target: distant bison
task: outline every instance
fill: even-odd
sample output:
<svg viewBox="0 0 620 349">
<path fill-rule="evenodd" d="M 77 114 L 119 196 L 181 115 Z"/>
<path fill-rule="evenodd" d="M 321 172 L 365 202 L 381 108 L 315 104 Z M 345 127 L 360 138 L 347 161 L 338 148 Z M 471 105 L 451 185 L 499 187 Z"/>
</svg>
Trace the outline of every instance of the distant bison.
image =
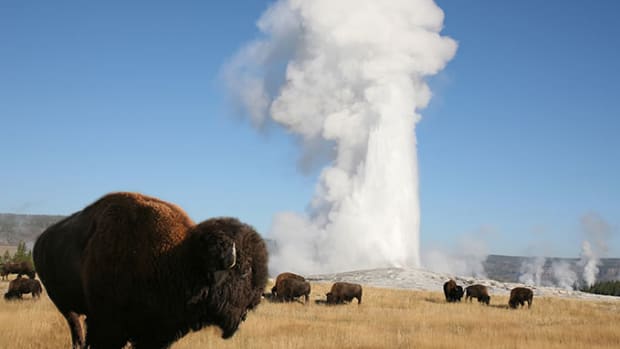
<svg viewBox="0 0 620 349">
<path fill-rule="evenodd" d="M 362 300 L 362 289 L 361 285 L 352 283 L 342 282 L 337 282 L 333 284 L 330 292 L 326 294 L 327 304 L 341 304 L 345 302 L 349 302 L 356 298 L 359 306 Z"/>
<path fill-rule="evenodd" d="M 512 289 L 510 294 L 509 303 L 509 307 L 516 309 L 518 304 L 523 306 L 526 301 L 528 304 L 528 308 L 530 308 L 533 300 L 533 292 L 531 289 L 523 287 L 517 287 Z"/>
<path fill-rule="evenodd" d="M 464 294 L 463 289 L 461 286 L 457 285 L 455 281 L 451 279 L 445 283 L 444 282 L 443 288 L 445 297 L 447 302 L 460 302 Z"/>
<path fill-rule="evenodd" d="M 466 300 L 472 301 L 472 298 L 477 298 L 477 300 L 481 303 L 485 303 L 485 304 L 489 305 L 490 301 L 490 296 L 488 295 L 488 291 L 486 286 L 478 284 L 473 285 L 469 286 L 466 289 Z"/>
<path fill-rule="evenodd" d="M 279 274 L 276 279 L 275 283 L 271 290 L 272 295 L 277 298 L 278 294 L 278 288 L 282 286 L 281 285 L 283 281 L 290 278 L 302 281 L 306 281 L 304 277 L 290 272 L 286 272 Z"/>
<path fill-rule="evenodd" d="M 17 274 L 19 277 L 26 274 L 29 278 L 34 279 L 35 277 L 35 270 L 31 263 L 26 261 L 22 261 L 20 262 L 8 262 L 3 265 L 1 271 L 0 269 L 0 274 L 4 280 L 10 274 Z"/>
<path fill-rule="evenodd" d="M 311 291 L 311 286 L 309 282 L 297 279 L 298 278 L 287 278 L 282 280 L 278 287 L 276 295 L 276 299 L 288 302 L 292 301 L 296 298 L 304 296 L 305 298 L 305 303 L 308 303 L 309 299 L 309 295 Z"/>
<path fill-rule="evenodd" d="M 22 295 L 30 293 L 34 299 L 39 298 L 42 291 L 41 283 L 37 280 L 28 278 L 23 278 L 19 276 L 10 282 L 7 293 L 5 293 L 4 298 L 7 300 L 18 299 L 22 299 Z"/>
<path fill-rule="evenodd" d="M 180 207 L 161 200 L 136 193 L 114 193 L 105 196 L 82 210 L 53 225 L 43 232 L 36 242 L 33 251 L 35 264 L 50 297 L 69 324 L 74 347 L 123 348 L 128 341 L 136 348 L 166 348 L 190 331 L 214 324 L 222 328 L 222 338 L 231 338 L 246 317 L 247 312 L 258 305 L 267 281 L 267 250 L 263 240 L 252 227 L 234 218 L 213 218 L 196 225 Z M 86 330 L 85 339 L 80 315 L 86 315 Z"/>
</svg>

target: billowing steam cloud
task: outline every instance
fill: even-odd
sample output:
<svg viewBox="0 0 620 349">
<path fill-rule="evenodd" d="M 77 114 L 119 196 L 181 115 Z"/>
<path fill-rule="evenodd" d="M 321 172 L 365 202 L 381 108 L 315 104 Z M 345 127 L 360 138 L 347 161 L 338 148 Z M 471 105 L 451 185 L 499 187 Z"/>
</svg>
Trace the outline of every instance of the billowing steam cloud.
<svg viewBox="0 0 620 349">
<path fill-rule="evenodd" d="M 527 259 L 522 262 L 519 279 L 519 281 L 527 285 L 541 285 L 542 278 L 546 261 L 545 257 L 538 256 L 532 259 Z"/>
<path fill-rule="evenodd" d="M 578 265 L 582 268 L 583 272 L 583 279 L 587 286 L 591 286 L 595 283 L 599 270 L 600 261 L 596 254 L 593 250 L 588 240 L 583 241 L 580 255 L 580 259 Z"/>
<path fill-rule="evenodd" d="M 575 272 L 572 268 L 570 262 L 559 260 L 561 261 L 553 261 L 551 265 L 552 271 L 555 281 L 555 285 L 568 290 L 572 290 L 578 280 L 577 274 Z"/>
<path fill-rule="evenodd" d="M 260 17 L 258 26 L 265 37 L 243 47 L 226 68 L 224 74 L 231 89 L 255 125 L 259 127 L 272 120 L 298 136 L 304 147 L 303 159 L 317 160 L 329 156 L 329 164 L 323 168 L 307 215 L 284 213 L 275 216 L 271 235 L 277 242 L 281 252 L 271 258 L 273 271 L 284 268 L 301 272 L 331 271 L 381 266 L 419 266 L 419 204 L 415 125 L 420 118 L 418 111 L 428 104 L 431 93 L 424 79 L 439 72 L 454 55 L 457 45 L 452 39 L 440 36 L 444 15 L 432 0 L 313 0 L 279 0 Z"/>
</svg>

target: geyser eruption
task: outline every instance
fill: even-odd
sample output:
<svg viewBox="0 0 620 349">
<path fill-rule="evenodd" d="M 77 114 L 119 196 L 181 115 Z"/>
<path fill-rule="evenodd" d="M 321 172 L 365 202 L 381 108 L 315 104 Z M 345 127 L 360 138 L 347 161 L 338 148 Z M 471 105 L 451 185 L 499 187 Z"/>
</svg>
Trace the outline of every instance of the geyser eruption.
<svg viewBox="0 0 620 349">
<path fill-rule="evenodd" d="M 260 18 L 258 26 L 264 37 L 246 45 L 225 68 L 224 75 L 233 93 L 257 127 L 271 119 L 299 138 L 304 149 L 304 159 L 322 159 L 316 152 L 328 150 L 329 161 L 321 171 L 313 200 L 308 206 L 307 216 L 285 212 L 275 216 L 271 233 L 280 248 L 271 259 L 272 272 L 284 269 L 307 273 L 387 266 L 419 266 L 419 204 L 415 125 L 420 119 L 419 111 L 429 103 L 431 93 L 424 79 L 439 72 L 454 55 L 457 44 L 451 39 L 440 35 L 444 13 L 432 0 L 314 0 L 281 0 L 273 4 Z"/>
</svg>

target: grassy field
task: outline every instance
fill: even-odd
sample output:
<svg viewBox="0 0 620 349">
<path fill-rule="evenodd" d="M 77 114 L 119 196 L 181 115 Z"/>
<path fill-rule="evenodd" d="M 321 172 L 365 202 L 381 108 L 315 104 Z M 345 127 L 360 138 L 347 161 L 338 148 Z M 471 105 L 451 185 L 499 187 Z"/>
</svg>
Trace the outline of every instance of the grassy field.
<svg viewBox="0 0 620 349">
<path fill-rule="evenodd" d="M 292 303 L 288 304 L 263 302 L 256 311 L 248 315 L 248 319 L 232 339 L 223 341 L 217 328 L 209 328 L 188 335 L 174 344 L 172 348 L 355 348 L 449 348 L 473 346 L 477 349 L 488 348 L 619 348 L 620 338 L 620 301 L 587 301 L 556 298 L 535 298 L 531 309 L 510 310 L 507 306 L 507 296 L 492 296 L 491 306 L 469 303 L 446 304 L 441 292 L 406 291 L 365 287 L 362 305 L 352 304 L 340 306 Z M 28 295 L 22 302 L 0 302 L 0 348 L 65 348 L 70 346 L 69 331 L 64 320 L 44 293 L 40 301 L 32 301 Z M 322 298 L 330 285 L 313 283 L 312 299 Z M 9 282 L 0 282 L 0 290 L 4 293 Z"/>
</svg>

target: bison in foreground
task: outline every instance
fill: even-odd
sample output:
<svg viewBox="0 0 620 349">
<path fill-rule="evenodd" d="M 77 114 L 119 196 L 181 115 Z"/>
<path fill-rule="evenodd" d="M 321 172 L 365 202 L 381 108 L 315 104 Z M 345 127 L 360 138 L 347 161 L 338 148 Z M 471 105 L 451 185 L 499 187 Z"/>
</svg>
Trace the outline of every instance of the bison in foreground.
<svg viewBox="0 0 620 349">
<path fill-rule="evenodd" d="M 230 338 L 236 331 L 248 312 L 259 304 L 267 279 L 267 250 L 264 242 L 254 229 L 234 218 L 213 218 L 196 225 L 180 207 L 161 200 L 136 193 L 114 193 L 105 196 L 82 210 L 51 226 L 37 239 L 33 250 L 35 265 L 51 299 L 69 323 L 74 347 L 109 348 L 122 348 L 128 341 L 136 348 L 165 348 L 191 330 L 198 330 L 206 326 L 215 325 L 221 328 L 223 338 Z M 85 336 L 79 315 L 86 315 L 86 331 Z"/>
<path fill-rule="evenodd" d="M 12 280 L 9 284 L 8 290 L 3 297 L 7 300 L 22 299 L 22 295 L 30 293 L 33 299 L 39 298 L 42 291 L 41 283 L 37 280 L 28 278 L 23 278 L 19 275 L 16 279 Z"/>
<path fill-rule="evenodd" d="M 15 274 L 19 277 L 26 274 L 29 278 L 34 279 L 35 277 L 35 270 L 31 263 L 26 261 L 21 262 L 8 262 L 3 265 L 0 271 L 0 275 L 1 275 L 3 279 L 6 279 L 9 274 Z"/>
<path fill-rule="evenodd" d="M 301 281 L 306 281 L 304 277 L 290 272 L 286 272 L 279 274 L 276 279 L 275 283 L 271 290 L 272 295 L 274 298 L 278 298 L 278 288 L 281 288 L 281 285 L 284 280 L 289 279 L 295 279 Z"/>
<path fill-rule="evenodd" d="M 526 301 L 528 304 L 528 308 L 530 308 L 533 300 L 533 292 L 531 289 L 523 287 L 517 287 L 512 289 L 510 295 L 509 301 L 509 305 L 511 308 L 516 309 L 518 304 L 519 305 L 523 306 Z"/>
<path fill-rule="evenodd" d="M 325 302 L 328 304 L 341 304 L 345 302 L 349 302 L 356 298 L 359 306 L 362 300 L 362 289 L 361 285 L 352 283 L 342 282 L 337 282 L 332 285 L 330 292 L 326 294 L 327 301 Z"/>
<path fill-rule="evenodd" d="M 489 296 L 487 287 L 483 285 L 477 284 L 469 286 L 466 289 L 466 300 L 469 300 L 471 302 L 472 298 L 477 298 L 478 302 L 483 303 L 487 305 L 489 305 L 490 301 L 490 296 Z"/>
<path fill-rule="evenodd" d="M 447 281 L 443 286 L 444 294 L 447 302 L 460 302 L 464 294 L 463 289 L 461 286 L 457 285 L 455 281 L 451 279 L 451 280 Z"/>
</svg>

